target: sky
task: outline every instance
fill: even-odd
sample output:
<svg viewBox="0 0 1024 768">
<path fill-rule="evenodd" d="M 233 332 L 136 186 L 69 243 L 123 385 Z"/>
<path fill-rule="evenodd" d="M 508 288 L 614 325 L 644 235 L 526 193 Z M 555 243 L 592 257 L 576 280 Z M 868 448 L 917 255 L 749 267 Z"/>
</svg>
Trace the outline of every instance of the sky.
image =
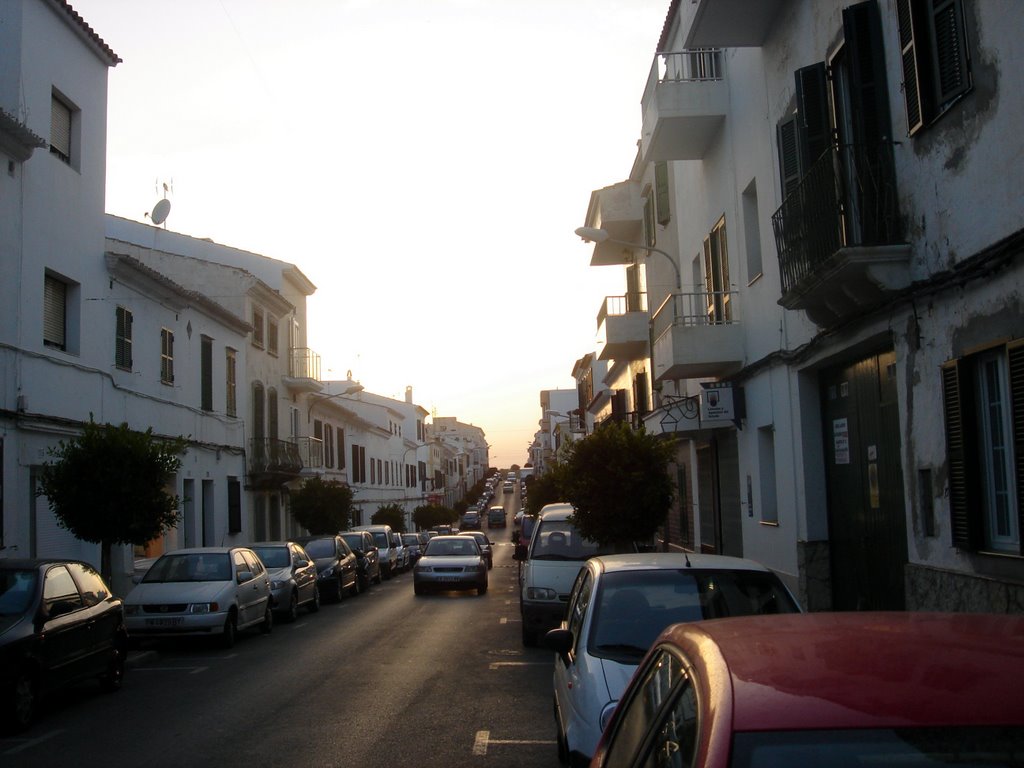
<svg viewBox="0 0 1024 768">
<path fill-rule="evenodd" d="M 287 0 L 70 0 L 72 5 L 123 61 L 109 75 L 106 211 L 141 222 L 169 187 L 167 229 L 294 263 L 318 288 L 308 301 L 308 345 L 321 356 L 323 379 L 343 379 L 348 371 L 369 391 L 401 399 L 410 385 L 416 402 L 436 416 L 451 416 L 484 429 L 493 466 L 523 464 L 541 416 L 540 390 L 573 389 L 572 364 L 595 348 L 596 315 L 604 296 L 625 293 L 622 269 L 589 267 L 592 248 L 573 234 L 584 222 L 591 191 L 628 178 L 641 130 L 640 101 L 670 0 Z"/>
</svg>

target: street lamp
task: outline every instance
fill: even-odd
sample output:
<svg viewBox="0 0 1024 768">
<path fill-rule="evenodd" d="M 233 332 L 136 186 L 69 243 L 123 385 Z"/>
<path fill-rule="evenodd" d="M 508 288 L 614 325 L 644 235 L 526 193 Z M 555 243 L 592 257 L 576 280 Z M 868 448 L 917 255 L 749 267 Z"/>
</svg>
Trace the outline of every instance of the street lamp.
<svg viewBox="0 0 1024 768">
<path fill-rule="evenodd" d="M 341 392 L 329 395 L 312 398 L 307 411 L 307 423 L 309 423 L 311 418 L 311 412 L 314 405 L 321 402 L 357 393 L 363 391 L 364 387 L 360 384 L 356 383 L 351 385 Z"/>
<path fill-rule="evenodd" d="M 619 240 L 611 237 L 605 229 L 590 227 L 580 227 L 575 230 L 575 234 L 585 241 L 597 244 L 604 242 L 615 244 L 630 248 L 641 249 L 664 256 L 672 266 L 676 279 L 676 286 L 678 290 L 682 290 L 681 276 L 678 265 L 673 257 L 663 250 L 646 245 Z"/>
</svg>

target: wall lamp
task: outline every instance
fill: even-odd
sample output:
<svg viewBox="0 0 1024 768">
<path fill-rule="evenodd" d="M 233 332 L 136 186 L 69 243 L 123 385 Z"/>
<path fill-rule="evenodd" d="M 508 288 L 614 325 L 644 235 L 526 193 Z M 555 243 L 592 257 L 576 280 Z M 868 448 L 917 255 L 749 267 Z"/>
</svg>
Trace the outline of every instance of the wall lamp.
<svg viewBox="0 0 1024 768">
<path fill-rule="evenodd" d="M 619 240 L 611 237 L 605 229 L 590 227 L 580 227 L 575 230 L 575 234 L 585 241 L 597 244 L 604 242 L 623 246 L 632 249 L 639 249 L 662 255 L 668 260 L 674 271 L 677 289 L 682 291 L 681 277 L 678 265 L 673 257 L 663 250 L 646 245 Z"/>
<path fill-rule="evenodd" d="M 325 401 L 357 393 L 365 390 L 362 385 L 357 383 L 350 386 L 341 392 L 324 396 L 318 396 L 311 400 L 310 404 L 307 411 L 307 424 L 310 421 L 312 408 L 317 404 Z"/>
</svg>

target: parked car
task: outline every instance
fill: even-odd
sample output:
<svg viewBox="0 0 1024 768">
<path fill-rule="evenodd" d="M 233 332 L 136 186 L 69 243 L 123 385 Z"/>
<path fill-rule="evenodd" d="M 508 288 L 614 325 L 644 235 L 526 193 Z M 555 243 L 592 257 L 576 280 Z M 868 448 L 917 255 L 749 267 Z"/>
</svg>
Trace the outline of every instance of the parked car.
<svg viewBox="0 0 1024 768">
<path fill-rule="evenodd" d="M 396 572 L 405 572 L 411 565 L 409 552 L 406 547 L 401 533 L 394 531 L 391 533 L 392 545 L 396 554 Z"/>
<path fill-rule="evenodd" d="M 339 603 L 347 594 L 356 595 L 362 590 L 358 577 L 358 564 L 356 556 L 340 534 L 326 534 L 298 537 L 296 540 L 314 560 L 317 576 L 317 582 L 321 597 Z"/>
<path fill-rule="evenodd" d="M 320 609 L 320 592 L 317 582 L 317 569 L 313 559 L 299 543 L 293 541 L 256 542 L 249 546 L 259 557 L 269 572 L 273 605 L 274 611 L 288 622 L 293 622 L 297 619 L 299 608 L 306 607 L 311 613 Z"/>
<path fill-rule="evenodd" d="M 204 547 L 178 550 L 162 554 L 128 595 L 124 602 L 127 629 L 131 637 L 218 637 L 224 647 L 233 647 L 238 631 L 257 626 L 266 634 L 274 628 L 269 575 L 261 560 L 251 549 L 244 547 Z"/>
<path fill-rule="evenodd" d="M 379 552 L 372 535 L 366 531 L 343 531 L 340 535 L 346 542 L 357 558 L 357 569 L 360 591 L 367 589 L 371 583 L 381 584 L 382 579 Z"/>
<path fill-rule="evenodd" d="M 554 708 L 559 758 L 582 765 L 592 757 L 603 729 L 641 659 L 662 630 L 671 624 L 732 616 L 799 612 L 799 605 L 775 573 L 750 560 L 723 556 L 675 553 L 600 556 L 589 559 L 577 577 L 570 594 L 566 617 L 559 628 L 547 632 L 543 643 L 557 653 L 553 674 Z"/>
<path fill-rule="evenodd" d="M 475 510 L 466 511 L 462 517 L 461 530 L 476 530 L 480 529 L 480 514 Z"/>
<path fill-rule="evenodd" d="M 475 539 L 470 535 L 435 536 L 428 544 L 423 556 L 414 569 L 414 591 L 416 595 L 422 595 L 429 591 L 467 590 L 475 589 L 478 595 L 484 595 L 488 588 L 488 577 L 486 561 Z"/>
<path fill-rule="evenodd" d="M 85 679 L 96 678 L 105 691 L 117 690 L 122 684 L 128 643 L 122 601 L 114 596 L 98 572 L 89 564 L 74 560 L 13 559 L 0 559 L 0 707 L 3 727 L 18 731 L 27 729 L 36 715 L 40 699 L 50 692 Z"/>
<path fill-rule="evenodd" d="M 457 535 L 466 536 L 471 536 L 476 540 L 481 550 L 481 552 L 487 564 L 488 570 L 493 569 L 493 550 L 492 543 L 484 532 L 480 531 L 462 531 Z"/>
<path fill-rule="evenodd" d="M 392 528 L 388 525 L 378 525 L 357 526 L 352 530 L 366 530 L 373 536 L 375 544 L 378 548 L 382 575 L 384 579 L 390 579 L 398 570 L 397 553 L 394 548 L 392 538 Z"/>
<path fill-rule="evenodd" d="M 505 528 L 507 524 L 507 519 L 504 507 L 495 505 L 489 508 L 487 514 L 488 528 Z"/>
<path fill-rule="evenodd" d="M 1024 616 L 901 612 L 852 612 L 730 618 L 674 625 L 662 633 L 639 667 L 605 731 L 591 764 L 596 768 L 642 765 L 700 766 L 704 768 L 762 768 L 768 766 L 852 766 L 1019 765 L 1024 746 Z"/>
<path fill-rule="evenodd" d="M 401 533 L 403 543 L 408 553 L 409 557 L 410 566 L 414 566 L 422 555 L 425 535 L 418 533 Z"/>
<path fill-rule="evenodd" d="M 572 519 L 574 509 L 570 503 L 555 503 L 542 508 L 537 526 L 528 544 L 528 548 L 517 546 L 514 557 L 522 562 L 520 603 L 522 642 L 524 646 L 535 646 L 548 630 L 558 627 L 564 615 L 570 591 L 576 577 L 586 560 L 595 556 L 614 553 L 614 548 L 600 545 L 581 536 Z"/>
</svg>

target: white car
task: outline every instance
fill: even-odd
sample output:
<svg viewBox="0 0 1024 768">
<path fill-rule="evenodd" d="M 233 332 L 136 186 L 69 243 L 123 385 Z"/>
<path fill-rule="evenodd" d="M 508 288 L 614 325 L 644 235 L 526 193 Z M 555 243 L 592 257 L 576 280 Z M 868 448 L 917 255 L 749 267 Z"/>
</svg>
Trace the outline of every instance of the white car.
<svg viewBox="0 0 1024 768">
<path fill-rule="evenodd" d="M 590 559 L 579 573 L 570 594 L 567 614 L 560 627 L 546 633 L 543 644 L 557 652 L 553 680 L 559 758 L 563 762 L 585 765 L 594 754 L 603 729 L 642 658 L 663 629 L 671 624 L 732 616 L 800 612 L 799 605 L 775 573 L 752 561 L 733 557 L 677 553 L 652 553 L 602 556 Z"/>
<path fill-rule="evenodd" d="M 224 648 L 233 646 L 238 631 L 257 626 L 269 634 L 273 626 L 270 578 L 264 564 L 252 550 L 244 547 L 206 547 L 185 549 L 166 553 L 155 561 L 124 601 L 127 631 L 131 637 L 218 636 Z"/>
</svg>

